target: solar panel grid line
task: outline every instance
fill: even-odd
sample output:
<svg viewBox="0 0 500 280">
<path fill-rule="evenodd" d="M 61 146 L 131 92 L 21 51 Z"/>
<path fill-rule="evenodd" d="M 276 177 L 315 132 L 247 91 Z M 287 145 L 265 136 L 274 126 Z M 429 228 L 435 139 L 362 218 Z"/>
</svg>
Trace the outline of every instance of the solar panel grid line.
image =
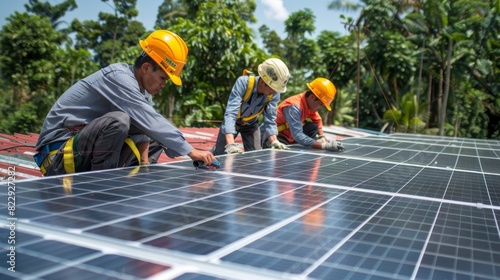
<svg viewBox="0 0 500 280">
<path fill-rule="evenodd" d="M 122 219 L 132 218 L 136 216 L 141 216 L 149 213 L 153 213 L 157 211 L 163 209 L 153 209 L 146 212 L 142 212 L 142 213 L 125 217 Z M 88 206 L 80 207 L 77 209 L 66 211 L 69 213 L 76 211 L 78 211 L 84 209 L 91 209 L 96 206 L 90 205 L 92 206 Z M 172 208 L 170 207 L 174 207 L 177 205 L 171 205 L 173 206 L 169 206 L 165 207 L 165 209 Z M 95 193 L 99 193 L 101 192 L 94 191 L 90 191 L 90 194 Z M 173 190 L 165 190 L 161 192 L 163 192 L 167 193 L 168 192 Z M 124 202 L 126 202 L 129 197 L 124 197 Z M 104 205 L 109 204 L 113 202 L 105 203 L 107 202 L 105 202 L 101 204 Z M 84 228 L 81 230 L 87 230 L 91 228 L 93 227 L 89 228 Z M 184 201 L 183 203 L 179 203 L 178 205 L 182 205 L 185 204 Z M 52 200 L 50 199 L 46 200 L 44 201 L 46 202 Z M 148 194 L 146 193 L 142 196 L 147 196 Z M 200 200 L 202 199 L 197 199 L 193 201 Z M 29 207 L 29 203 L 28 205 L 24 205 L 28 207 Z M 118 222 L 116 221 L 111 221 L 114 222 Z M 184 187 L 188 187 L 190 186 L 186 186 Z M 75 196 L 78 197 L 78 195 Z M 102 223 L 105 224 L 107 223 Z"/>
<path fill-rule="evenodd" d="M 498 163 L 496 164 L 491 164 L 491 167 L 489 167 L 490 173 L 494 173 L 491 171 L 495 171 L 500 170 L 500 167 L 496 167 L 499 166 L 500 161 L 492 158 L 491 160 L 498 161 Z M 441 161 L 436 160 L 438 157 L 447 155 L 447 153 L 438 153 L 437 156 L 432 159 L 427 160 L 427 162 L 437 164 Z M 465 156 L 461 156 L 461 162 L 465 162 L 463 163 L 466 164 L 467 160 L 472 158 Z M 477 168 L 478 164 L 476 163 L 471 167 L 468 168 L 472 170 L 477 170 L 478 172 L 482 172 Z M 411 160 L 417 155 L 415 155 L 411 157 L 408 159 Z M 366 154 L 362 156 L 364 157 L 369 156 L 369 154 Z M 415 164 L 419 164 L 419 161 L 415 161 L 414 160 Z M 387 158 L 383 158 L 386 159 L 381 161 L 387 161 Z M 460 169 L 467 170 L 467 169 L 462 168 L 458 168 Z M 357 157 L 355 156 L 349 155 L 352 157 Z M 466 167 L 467 168 L 467 165 L 463 165 Z M 356 158 L 361 158 L 361 156 L 359 157 Z M 468 166 L 471 166 L 470 163 Z M 452 155 L 450 154 L 450 156 L 454 156 Z M 482 160 L 486 160 L 488 159 L 484 159 Z M 451 167 L 449 168 L 453 168 L 455 167 Z M 487 172 L 489 171 L 485 171 L 483 172 Z"/>
<path fill-rule="evenodd" d="M 435 279 L 473 277 L 492 279 L 499 275 L 500 268 L 495 260 L 500 260 L 499 220 L 500 206 L 499 175 L 492 166 L 499 160 L 483 150 L 485 141 L 459 141 L 443 137 L 427 137 L 410 139 L 405 151 L 393 153 L 397 141 L 387 138 L 364 139 L 365 145 L 374 145 L 365 149 L 355 146 L 356 139 L 344 142 L 347 148 L 358 152 L 337 154 L 305 149 L 286 151 L 256 151 L 221 159 L 222 168 L 215 172 L 193 171 L 190 161 L 178 162 L 173 166 L 140 168 L 134 176 L 138 182 L 146 178 L 151 186 L 144 189 L 149 195 L 140 194 L 141 188 L 130 184 L 122 186 L 131 169 L 96 174 L 88 173 L 76 180 L 74 207 L 49 209 L 37 206 L 35 192 L 37 185 L 41 186 L 39 197 L 51 198 L 43 202 L 56 201 L 61 192 L 50 186 L 51 182 L 61 189 L 60 181 L 48 179 L 42 184 L 27 184 L 19 196 L 26 199 L 20 205 L 32 206 L 31 210 L 18 218 L 21 225 L 48 228 L 46 238 L 61 239 L 61 234 L 76 237 L 87 248 L 90 242 L 112 242 L 121 245 L 106 246 L 98 250 L 106 257 L 113 253 L 127 255 L 142 250 L 147 259 L 155 259 L 151 252 L 184 256 L 189 262 L 173 264 L 165 259 L 157 261 L 172 268 L 153 275 L 149 279 L 172 276 L 178 279 L 227 279 L 230 274 L 236 279 L 255 279 L 255 270 L 269 279 L 328 279 L 332 277 L 359 278 Z M 140 238 L 129 239 L 113 233 L 82 231 L 76 220 L 58 221 L 66 216 L 86 220 L 84 227 L 90 226 L 97 229 L 104 225 L 147 233 Z M 116 275 L 112 266 L 91 266 L 98 259 L 75 266 L 75 272 L 84 267 L 101 275 Z M 316 221 L 307 217 L 321 209 L 325 218 L 317 232 L 304 231 Z M 124 212 L 117 216 L 109 214 L 139 202 L 152 201 L 151 205 Z M 163 246 L 150 243 L 160 236 L 168 237 Z M 36 246 L 28 246 L 20 251 L 36 255 Z M 379 203 L 363 202 L 362 197 L 379 198 Z M 106 185 L 105 181 L 118 183 L 101 191 L 95 191 Z M 185 215 L 186 220 L 170 219 L 168 215 Z M 108 213 L 101 217 L 92 217 L 99 209 Z M 408 162 L 402 154 L 412 155 L 414 162 Z M 186 241 L 194 250 L 182 246 L 182 239 Z M 225 252 L 215 258 L 207 259 L 217 252 Z M 94 183 L 84 183 L 87 178 L 95 178 Z M 242 274 L 233 274 L 242 268 L 248 269 Z M 137 195 L 141 196 L 140 200 L 126 199 Z M 211 188 L 203 189 L 203 183 L 209 183 Z M 198 261 L 212 265 L 200 267 Z M 156 209 L 165 209 L 166 216 Z M 126 254 L 120 246 L 129 248 Z M 128 223 L 137 218 L 138 224 Z M 432 205 L 439 205 L 439 211 Z"/>
<path fill-rule="evenodd" d="M 256 178 L 252 176 L 251 176 L 249 177 Z M 265 179 L 264 177 L 263 179 Z"/>
<path fill-rule="evenodd" d="M 242 266 L 228 263 L 218 264 L 202 261 L 192 257 L 191 255 L 176 251 L 169 251 L 161 250 L 151 247 L 137 247 L 122 243 L 118 240 L 94 238 L 82 235 L 61 231 L 57 231 L 40 225 L 36 226 L 24 223 L 19 223 L 19 230 L 36 235 L 43 235 L 51 240 L 55 240 L 66 243 L 93 249 L 103 252 L 114 253 L 118 253 L 119 255 L 174 267 L 176 266 L 187 267 L 196 267 L 203 270 L 208 271 L 212 274 L 223 278 L 231 275 L 238 279 L 266 279 L 274 280 L 279 279 L 296 279 L 291 275 L 285 275 L 271 271 L 257 270 Z"/>
<path fill-rule="evenodd" d="M 364 189 L 358 189 L 354 187 L 348 187 L 340 185 L 306 181 L 298 180 L 291 180 L 284 178 L 277 178 L 273 179 L 276 181 L 300 184 L 312 184 L 316 186 L 346 190 L 364 192 L 383 195 L 394 195 L 392 196 L 420 199 L 431 201 L 445 202 L 447 203 L 463 205 L 492 209 L 500 209 L 496 206 L 492 205 L 483 205 L 479 203 L 475 203 L 469 202 L 448 200 L 443 198 L 435 198 L 423 197 L 415 195 L 406 194 Z M 264 180 L 269 179 L 269 177 L 247 174 L 239 174 L 238 172 L 238 176 Z M 415 164 L 411 164 L 399 163 L 402 165 L 406 165 L 410 166 L 421 167 L 420 165 Z M 388 163 L 381 160 L 369 160 L 372 162 Z M 432 168 L 436 169 L 447 170 L 443 168 L 429 166 L 425 168 Z M 480 172 L 474 171 L 463 170 L 465 172 L 474 173 L 478 173 Z M 217 173 L 225 173 L 223 171 Z M 232 173 L 226 173 L 229 175 Z"/>
<path fill-rule="evenodd" d="M 411 279 L 408 270 L 415 269 L 414 262 L 415 254 L 420 252 L 422 234 L 428 231 L 428 224 L 426 216 L 437 212 L 431 208 L 436 203 L 429 203 L 424 201 L 398 198 L 392 198 L 389 202 L 382 207 L 377 215 L 369 219 L 366 224 L 341 247 L 312 274 L 317 277 L 323 271 L 320 278 L 329 279 L 341 274 L 342 270 L 351 274 L 342 278 L 352 279 L 362 279 L 376 277 L 384 279 Z M 346 264 L 345 259 L 349 260 Z M 419 210 L 421 206 L 425 207 Z"/>
<path fill-rule="evenodd" d="M 48 260 L 52 260 L 54 263 L 58 263 L 61 265 L 57 266 L 51 267 L 44 269 L 36 273 L 35 275 L 24 277 L 24 279 L 28 280 L 43 279 L 44 276 L 51 274 L 56 273 L 62 269 L 64 267 L 69 266 L 73 266 L 78 265 L 90 260 L 95 259 L 95 258 L 104 255 L 101 253 L 95 253 L 97 254 L 87 256 L 76 260 L 69 260 L 69 261 L 65 259 L 52 257 L 44 257 Z M 23 254 L 30 255 L 30 253 L 28 252 L 23 252 Z M 124 278 L 124 280 L 126 279 L 128 278 Z"/>
<path fill-rule="evenodd" d="M 488 210 L 448 204 L 443 204 L 443 208 L 438 218 L 440 222 L 436 223 L 436 229 L 433 234 L 425 253 L 426 258 L 422 260 L 422 268 L 417 276 L 419 278 L 470 278 L 471 274 L 478 278 L 491 279 L 492 276 L 499 274 L 492 264 L 498 263 L 500 246 L 500 241 L 498 237 L 498 225 L 487 224 L 488 219 L 480 219 L 493 214 Z M 434 268 L 433 262 L 440 261 L 444 264 L 438 268 Z M 471 264 L 463 259 L 472 256 Z M 494 234 L 487 234 L 493 228 Z M 473 235 L 482 235 L 480 239 Z M 456 261 L 452 262 L 449 261 L 456 258 Z M 454 252 L 449 252 L 457 248 Z"/>
<path fill-rule="evenodd" d="M 411 279 L 416 279 L 419 269 L 418 269 L 421 265 L 423 258 L 425 254 L 426 248 L 427 247 L 429 243 L 435 226 L 439 216 L 440 210 L 443 204 L 444 203 L 439 203 L 439 208 L 436 212 L 434 219 L 424 244 L 424 246 L 422 249 L 412 274 Z"/>
<path fill-rule="evenodd" d="M 270 227 L 264 229 L 251 235 L 237 241 L 228 246 L 207 255 L 208 258 L 212 261 L 219 259 L 228 254 L 233 252 L 266 235 L 282 227 L 311 212 L 319 208 L 346 192 L 341 192 L 333 197 L 308 209 L 304 211 L 279 222 Z"/>
<path fill-rule="evenodd" d="M 456 204 L 466 205 L 479 207 L 486 208 L 496 209 L 496 206 L 484 205 L 477 203 L 473 203 L 457 201 L 452 201 L 444 199 L 441 200 L 432 198 L 425 198 L 413 195 L 403 194 L 395 194 L 395 196 L 401 197 L 418 198 L 433 201 L 441 201 Z M 362 190 L 357 190 L 353 188 L 341 186 L 337 186 L 332 184 L 324 184 L 315 182 L 314 185 L 326 187 L 333 187 L 348 190 L 360 191 L 365 192 L 375 193 L 383 195 L 391 195 L 391 193 L 386 192 L 382 191 Z M 307 181 L 289 180 L 281 178 L 275 179 L 283 182 L 300 183 L 308 183 Z M 267 177 L 263 177 L 256 175 L 250 175 L 249 177 L 265 179 Z M 463 172 L 479 173 L 477 172 L 473 172 L 465 170 Z M 438 167 L 426 167 L 430 168 L 443 169 Z M 415 164 L 411 165 L 409 166 L 420 166 Z M 244 174 L 238 174 L 244 176 L 249 176 Z M 377 161 L 383 163 L 385 161 Z M 405 163 L 400 163 L 403 164 Z M 451 181 L 451 176 L 450 179 Z"/>
<path fill-rule="evenodd" d="M 174 279 L 188 273 L 196 273 L 200 272 L 199 270 L 194 267 L 193 267 L 185 265 L 183 266 L 176 266 L 173 268 L 169 270 L 162 272 L 156 274 L 146 279 L 151 280 L 157 280 Z"/>
<path fill-rule="evenodd" d="M 85 231 L 87 231 L 96 227 L 114 223 L 130 219 L 130 218 L 139 217 L 154 213 L 161 211 L 170 209 L 179 206 L 194 202 L 203 200 L 211 197 L 214 196 L 220 195 L 224 193 L 228 193 L 234 190 L 229 190 L 224 192 L 197 199 L 191 200 L 193 201 L 183 202 L 163 207 L 164 208 L 157 209 L 153 209 L 146 212 L 141 213 L 133 215 L 130 215 L 121 219 L 108 222 L 109 223 L 103 223 L 95 226 L 89 227 L 82 229 Z M 244 186 L 240 188 L 245 188 L 250 186 Z M 254 184 L 258 184 L 262 182 L 258 182 Z"/>
<path fill-rule="evenodd" d="M 242 209 L 250 207 L 257 204 L 262 203 L 262 201 L 256 201 L 256 202 L 246 205 L 243 207 L 237 208 L 205 219 L 179 227 L 173 230 L 167 231 L 141 240 L 141 244 L 158 238 L 164 236 L 172 234 L 186 229 L 206 222 L 210 220 L 216 219 L 225 215 L 236 212 Z M 278 196 L 283 195 L 281 194 L 277 195 L 268 197 L 266 200 L 270 200 Z M 294 191 L 302 187 L 298 187 L 297 189 L 290 190 L 290 192 Z M 244 186 L 246 187 L 241 187 L 243 188 L 241 189 L 246 188 L 251 186 Z M 263 182 L 258 182 L 261 183 Z"/>
<path fill-rule="evenodd" d="M 481 171 L 483 171 L 482 175 L 484 182 L 486 191 L 489 201 L 491 205 L 494 205 L 494 201 L 490 192 L 490 187 L 488 186 L 488 182 L 486 178 L 486 174 L 484 173 L 484 169 L 482 165 L 481 161 L 479 161 Z M 499 234 L 500 232 L 500 227 L 499 229 Z M 494 213 L 493 211 L 493 215 L 495 215 Z M 497 227 L 498 229 L 498 225 L 497 223 Z"/>
<path fill-rule="evenodd" d="M 347 235 L 324 255 L 302 273 L 302 276 L 305 277 L 309 275 L 321 265 L 334 253 L 356 234 L 358 233 L 361 228 L 362 228 L 374 217 L 390 202 L 392 198 L 388 200 L 382 205 L 369 217 L 362 223 L 359 224 L 358 227 L 351 231 L 351 233 Z"/>
</svg>

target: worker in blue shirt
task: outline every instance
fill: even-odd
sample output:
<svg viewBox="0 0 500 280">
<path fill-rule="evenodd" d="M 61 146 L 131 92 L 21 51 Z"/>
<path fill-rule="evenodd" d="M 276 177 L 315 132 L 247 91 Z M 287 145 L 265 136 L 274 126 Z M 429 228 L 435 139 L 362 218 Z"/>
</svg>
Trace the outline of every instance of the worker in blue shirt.
<svg viewBox="0 0 500 280">
<path fill-rule="evenodd" d="M 259 129 L 258 117 L 263 113 L 263 121 L 261 130 L 267 135 L 267 138 L 273 148 L 282 149 L 289 149 L 277 140 L 276 136 L 278 133 L 275 121 L 276 115 L 277 105 L 280 100 L 280 93 L 286 92 L 286 86 L 290 76 L 288 68 L 280 59 L 275 58 L 271 58 L 266 60 L 258 66 L 258 76 L 250 75 L 244 71 L 244 75 L 240 76 L 234 84 L 229 97 L 226 108 L 223 121 L 221 125 L 215 145 L 212 149 L 214 155 L 238 153 L 245 151 L 249 151 L 262 149 L 261 142 L 261 132 Z M 243 150 L 234 140 L 240 133 L 243 141 Z"/>
</svg>

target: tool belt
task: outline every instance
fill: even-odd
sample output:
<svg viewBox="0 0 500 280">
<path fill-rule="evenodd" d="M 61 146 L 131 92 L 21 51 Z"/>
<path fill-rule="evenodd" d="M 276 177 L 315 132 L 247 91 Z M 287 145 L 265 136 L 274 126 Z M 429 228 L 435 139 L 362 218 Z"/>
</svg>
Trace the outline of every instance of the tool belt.
<svg viewBox="0 0 500 280">
<path fill-rule="evenodd" d="M 82 159 L 77 147 L 78 141 L 78 133 L 66 141 L 60 141 L 48 144 L 43 147 L 41 151 L 34 155 L 34 159 L 36 163 L 39 167 L 41 172 L 44 177 L 47 172 L 47 169 L 52 163 L 53 156 L 57 154 L 60 148 L 60 147 L 64 145 L 63 150 L 63 163 L 66 174 L 70 174 L 83 171 L 81 164 Z M 140 164 L 140 153 L 137 148 L 134 142 L 131 138 L 126 138 L 125 143 L 129 146 L 137 160 Z"/>
<path fill-rule="evenodd" d="M 52 159 L 54 155 L 58 152 L 59 148 L 66 142 L 64 141 L 59 141 L 57 142 L 51 143 L 46 145 L 42 147 L 41 151 L 36 154 L 33 156 L 36 163 L 39 167 L 42 174 L 43 175 L 45 175 L 47 167 L 52 163 Z"/>
</svg>

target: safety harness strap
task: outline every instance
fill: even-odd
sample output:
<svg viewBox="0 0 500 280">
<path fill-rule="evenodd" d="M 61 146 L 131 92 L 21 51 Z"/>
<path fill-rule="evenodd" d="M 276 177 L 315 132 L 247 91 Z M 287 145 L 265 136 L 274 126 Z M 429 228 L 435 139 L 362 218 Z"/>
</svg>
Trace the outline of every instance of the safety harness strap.
<svg viewBox="0 0 500 280">
<path fill-rule="evenodd" d="M 255 80 L 255 75 L 251 74 L 253 75 L 249 75 L 249 77 L 247 85 L 247 89 L 243 98 L 239 109 L 237 119 L 239 119 L 241 115 L 241 112 L 242 104 L 247 101 L 251 94 L 254 86 Z M 244 73 L 252 73 L 250 72 L 245 72 L 245 70 L 244 69 Z"/>
<path fill-rule="evenodd" d="M 132 139 L 128 137 L 128 138 L 125 139 L 125 142 L 129 147 L 135 156 L 139 164 L 141 164 L 141 158 L 140 153 L 137 147 Z"/>
<path fill-rule="evenodd" d="M 74 154 L 73 144 L 77 142 L 73 141 L 75 140 L 76 135 L 72 137 L 71 137 L 66 143 L 63 149 L 63 160 L 64 168 L 66 173 L 69 174 L 75 173 L 75 169 Z"/>
<path fill-rule="evenodd" d="M 67 140 L 63 149 L 63 163 L 66 174 L 70 174 L 81 171 L 81 156 L 77 149 L 78 134 L 77 134 Z M 51 164 L 52 162 L 51 158 L 60 150 L 56 149 L 49 152 L 49 153 L 45 158 L 40 166 L 40 170 L 43 175 L 46 175 L 47 169 Z M 141 163 L 140 157 L 140 153 L 137 147 L 134 142 L 131 138 L 126 138 L 125 142 L 129 147 L 139 163 Z"/>
<path fill-rule="evenodd" d="M 241 112 L 242 104 L 247 101 L 250 97 L 253 90 L 256 78 L 254 73 L 246 69 L 243 70 L 243 75 L 248 75 L 249 79 L 248 80 L 247 89 L 241 103 L 238 114 L 237 119 L 241 119 L 243 123 L 243 125 L 254 119 L 262 114 L 262 113 L 273 96 L 273 94 L 269 94 L 267 98 L 266 102 L 263 106 L 260 111 L 255 114 L 251 115 L 247 117 L 241 118 Z"/>
<path fill-rule="evenodd" d="M 277 126 L 278 132 L 280 132 L 284 130 L 289 129 L 289 127 L 288 123 L 284 123 L 284 124 Z M 306 122 L 312 122 L 313 121 L 309 118 L 308 117 L 305 121 L 305 122 L 302 122 L 302 126 L 304 126 Z"/>
</svg>

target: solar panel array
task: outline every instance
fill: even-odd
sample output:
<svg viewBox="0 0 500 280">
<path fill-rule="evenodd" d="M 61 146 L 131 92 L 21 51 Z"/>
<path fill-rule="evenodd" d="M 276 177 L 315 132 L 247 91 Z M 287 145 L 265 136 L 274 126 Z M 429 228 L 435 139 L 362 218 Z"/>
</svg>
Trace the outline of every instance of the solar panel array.
<svg viewBox="0 0 500 280">
<path fill-rule="evenodd" d="M 2 279 L 327 279 L 500 279 L 500 141 L 401 134 L 378 136 L 345 139 L 346 153 L 335 153 L 295 146 L 289 151 L 263 150 L 219 157 L 222 167 L 217 170 L 195 169 L 190 161 L 136 168 L 128 168 L 15 182 L 15 209 L 11 214 L 6 206 L 0 213 L 6 225 L 0 229 Z M 0 199 L 5 202 L 14 194 L 6 191 L 9 185 L 4 182 Z"/>
</svg>

